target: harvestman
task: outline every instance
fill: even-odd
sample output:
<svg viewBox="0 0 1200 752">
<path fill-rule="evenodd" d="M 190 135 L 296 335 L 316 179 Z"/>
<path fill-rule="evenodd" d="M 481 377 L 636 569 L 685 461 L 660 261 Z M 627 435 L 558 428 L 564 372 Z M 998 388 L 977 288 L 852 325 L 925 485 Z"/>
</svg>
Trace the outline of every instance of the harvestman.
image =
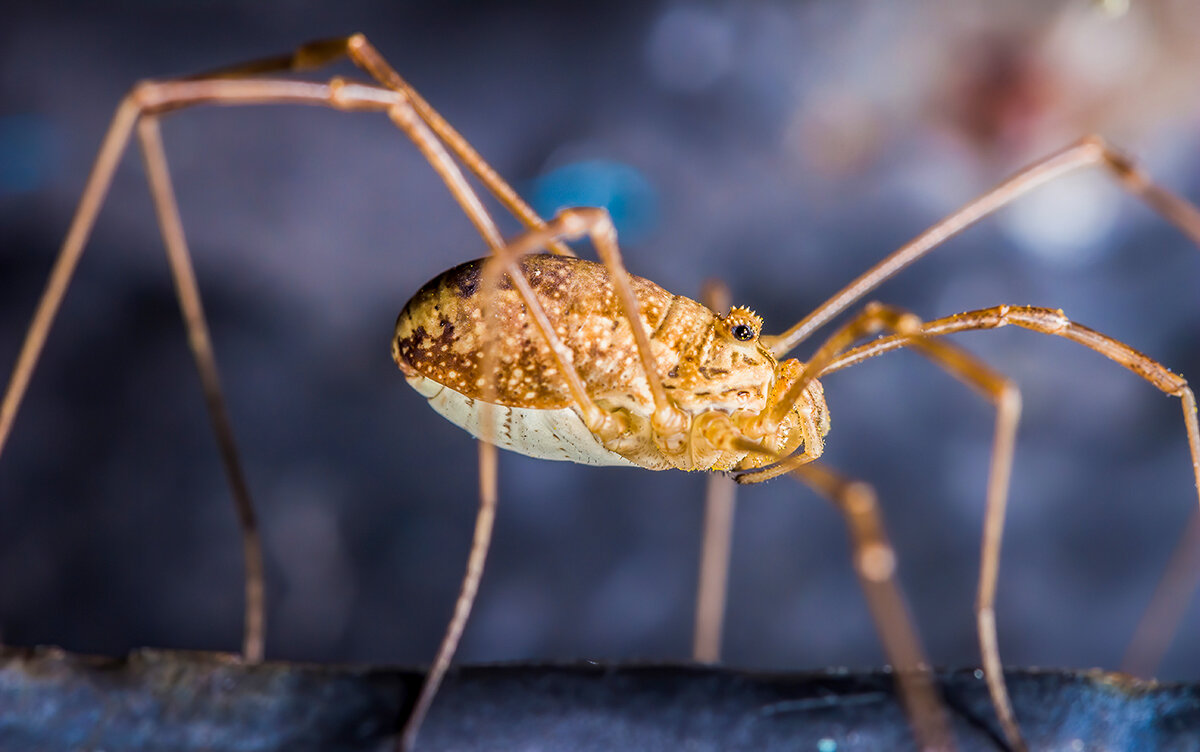
<svg viewBox="0 0 1200 752">
<path fill-rule="evenodd" d="M 262 556 L 255 515 L 236 449 L 158 128 L 160 115 L 195 105 L 301 104 L 386 113 L 432 164 L 490 248 L 488 259 L 461 265 L 430 282 L 407 304 L 397 323 L 392 352 L 406 377 L 442 413 L 480 438 L 480 505 L 466 575 L 447 631 L 399 743 L 410 749 L 463 631 L 482 571 L 496 506 L 496 444 L 535 456 L 597 464 L 728 471 L 745 484 L 789 473 L 827 498 L 845 515 L 851 533 L 855 565 L 920 745 L 928 749 L 954 746 L 894 573 L 895 559 L 871 488 L 817 463 L 830 422 L 818 378 L 893 349 L 912 348 L 983 394 L 998 411 L 988 483 L 977 610 L 978 632 L 989 691 L 1006 737 L 1013 748 L 1025 748 L 1003 682 L 993 611 L 1006 497 L 1020 407 L 1019 391 L 1005 377 L 940 337 L 956 332 L 1013 325 L 1073 340 L 1107 357 L 1181 400 L 1193 466 L 1200 490 L 1200 440 L 1194 395 L 1182 377 L 1120 342 L 1068 320 L 1061 311 L 1025 306 L 999 306 L 924 322 L 908 312 L 872 303 L 838 329 L 804 362 L 782 357 L 885 280 L 961 230 L 1039 185 L 1072 170 L 1097 164 L 1200 244 L 1200 210 L 1154 184 L 1128 159 L 1092 136 L 1025 169 L 891 253 L 783 334 L 763 335 L 761 318 L 738 306 L 723 315 L 625 272 L 608 213 L 597 209 L 567 209 L 547 223 L 535 214 L 452 127 L 391 68 L 362 35 L 307 44 L 294 53 L 178 80 L 139 83 L 119 105 L 21 350 L 0 410 L 0 452 L 113 173 L 136 127 L 186 327 L 241 523 L 247 575 L 243 655 L 248 662 L 262 660 L 264 625 Z M 320 67 L 346 56 L 375 80 L 373 86 L 334 78 L 324 83 L 261 76 Z M 454 157 L 529 229 L 506 243 Z M 602 264 L 576 259 L 562 241 L 589 236 Z"/>
</svg>

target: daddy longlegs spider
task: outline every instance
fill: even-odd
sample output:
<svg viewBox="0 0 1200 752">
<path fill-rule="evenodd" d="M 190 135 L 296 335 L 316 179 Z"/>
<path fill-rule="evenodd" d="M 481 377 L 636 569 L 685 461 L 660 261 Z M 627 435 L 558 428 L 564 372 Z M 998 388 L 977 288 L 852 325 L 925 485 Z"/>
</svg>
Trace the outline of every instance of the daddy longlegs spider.
<svg viewBox="0 0 1200 752">
<path fill-rule="evenodd" d="M 1097 165 L 1200 244 L 1200 210 L 1153 183 L 1129 159 L 1091 136 L 1021 171 L 894 251 L 782 334 L 764 335 L 761 319 L 744 307 L 722 314 L 626 273 L 608 214 L 601 209 L 567 209 L 548 222 L 537 216 L 452 127 L 391 68 L 362 35 L 307 44 L 292 54 L 239 65 L 203 75 L 137 85 L 118 107 L 17 360 L 0 409 L 0 452 L 7 440 L 37 359 L 125 147 L 136 128 L 176 289 L 241 524 L 246 568 L 244 659 L 254 663 L 263 657 L 264 615 L 262 554 L 255 514 L 230 426 L 157 122 L 166 113 L 201 104 L 307 104 L 347 111 L 382 112 L 408 136 L 435 169 L 491 250 L 487 259 L 457 266 L 428 284 L 406 305 L 397 322 L 392 353 L 408 381 L 447 417 L 480 438 L 480 504 L 468 567 L 450 624 L 398 744 L 409 750 L 454 653 L 478 588 L 496 507 L 496 444 L 535 456 L 597 464 L 726 471 L 745 484 L 790 474 L 830 500 L 845 517 L 851 533 L 855 564 L 920 747 L 953 748 L 949 726 L 895 578 L 896 561 L 871 487 L 842 476 L 818 461 L 830 423 L 819 378 L 889 351 L 910 347 L 984 395 L 996 409 L 976 611 L 984 671 L 1001 729 L 1013 749 L 1025 747 L 1004 683 L 994 619 L 994 600 L 1007 492 L 1020 407 L 1019 391 L 1005 376 L 940 337 L 951 333 L 1012 325 L 1072 340 L 1133 371 L 1165 393 L 1180 398 L 1194 471 L 1200 490 L 1200 440 L 1194 395 L 1182 378 L 1126 345 L 1071 321 L 1060 310 L 1002 305 L 924 322 L 910 313 L 872 302 L 820 344 L 806 362 L 779 360 L 884 281 L 976 221 L 1065 172 Z M 461 162 L 528 230 L 507 242 L 460 169 Z M 346 56 L 375 83 L 269 78 L 270 73 L 316 69 Z M 563 242 L 589 237 L 602 263 L 578 260 Z M 697 637 L 698 653 L 712 657 L 713 637 Z"/>
</svg>

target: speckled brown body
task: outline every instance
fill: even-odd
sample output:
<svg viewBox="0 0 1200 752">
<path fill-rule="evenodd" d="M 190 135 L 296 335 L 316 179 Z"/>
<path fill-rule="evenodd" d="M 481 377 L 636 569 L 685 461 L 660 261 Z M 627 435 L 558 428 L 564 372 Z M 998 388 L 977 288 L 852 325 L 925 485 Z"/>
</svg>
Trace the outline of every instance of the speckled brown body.
<svg viewBox="0 0 1200 752">
<path fill-rule="evenodd" d="M 473 401 L 482 399 L 486 382 L 481 370 L 485 337 L 493 336 L 497 366 L 491 402 L 509 408 L 546 411 L 574 408 L 572 398 L 550 349 L 536 329 L 517 291 L 504 279 L 495 294 L 491 332 L 485 327 L 481 310 L 482 259 L 454 267 L 425 285 L 408 303 L 398 318 L 393 341 L 393 358 L 411 382 L 427 378 Z M 605 266 L 581 259 L 543 254 L 522 257 L 521 266 L 592 399 L 604 409 L 619 412 L 630 425 L 629 434 L 604 446 L 635 464 L 654 469 L 727 469 L 741 460 L 745 453 L 710 451 L 701 456 L 673 457 L 654 441 L 648 420 L 655 407 L 637 352 L 630 324 L 622 312 Z M 690 417 L 713 410 L 729 414 L 758 414 L 764 409 L 776 377 L 777 362 L 759 341 L 739 342 L 730 336 L 727 321 L 696 301 L 670 293 L 647 279 L 630 277 L 664 389 L 677 407 Z M 796 422 L 787 420 L 783 439 Z"/>
</svg>

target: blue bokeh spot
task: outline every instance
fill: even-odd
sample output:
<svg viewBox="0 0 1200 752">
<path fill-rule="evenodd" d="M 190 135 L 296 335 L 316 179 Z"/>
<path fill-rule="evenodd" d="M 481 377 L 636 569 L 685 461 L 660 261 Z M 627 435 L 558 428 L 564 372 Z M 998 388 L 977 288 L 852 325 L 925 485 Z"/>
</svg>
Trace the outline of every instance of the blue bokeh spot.
<svg viewBox="0 0 1200 752">
<path fill-rule="evenodd" d="M 588 160 L 565 165 L 535 179 L 531 193 L 531 202 L 536 211 L 544 217 L 551 217 L 559 210 L 570 207 L 601 207 L 607 209 L 623 242 L 637 242 L 647 236 L 658 223 L 658 198 L 655 189 L 643 174 L 629 165 L 609 160 Z"/>
<path fill-rule="evenodd" d="M 43 116 L 27 113 L 0 116 L 0 197 L 26 193 L 36 190 L 49 181 L 57 166 L 54 131 L 52 124 Z"/>
</svg>

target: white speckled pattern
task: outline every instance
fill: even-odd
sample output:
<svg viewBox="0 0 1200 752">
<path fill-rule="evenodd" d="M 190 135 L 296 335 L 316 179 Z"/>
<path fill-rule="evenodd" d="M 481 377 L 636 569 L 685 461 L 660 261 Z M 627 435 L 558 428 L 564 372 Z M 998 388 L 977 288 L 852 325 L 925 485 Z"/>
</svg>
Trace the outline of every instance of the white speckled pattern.
<svg viewBox="0 0 1200 752">
<path fill-rule="evenodd" d="M 493 405 L 490 410 L 481 410 L 482 403 L 423 376 L 407 377 L 408 383 L 428 400 L 430 405 L 444 417 L 479 439 L 481 415 L 493 416 L 493 424 L 489 438 L 496 446 L 536 458 L 565 461 L 597 466 L 619 466 L 638 467 L 635 463 L 605 448 L 588 429 L 579 415 L 572 408 L 550 409 L 519 408 Z"/>
</svg>

